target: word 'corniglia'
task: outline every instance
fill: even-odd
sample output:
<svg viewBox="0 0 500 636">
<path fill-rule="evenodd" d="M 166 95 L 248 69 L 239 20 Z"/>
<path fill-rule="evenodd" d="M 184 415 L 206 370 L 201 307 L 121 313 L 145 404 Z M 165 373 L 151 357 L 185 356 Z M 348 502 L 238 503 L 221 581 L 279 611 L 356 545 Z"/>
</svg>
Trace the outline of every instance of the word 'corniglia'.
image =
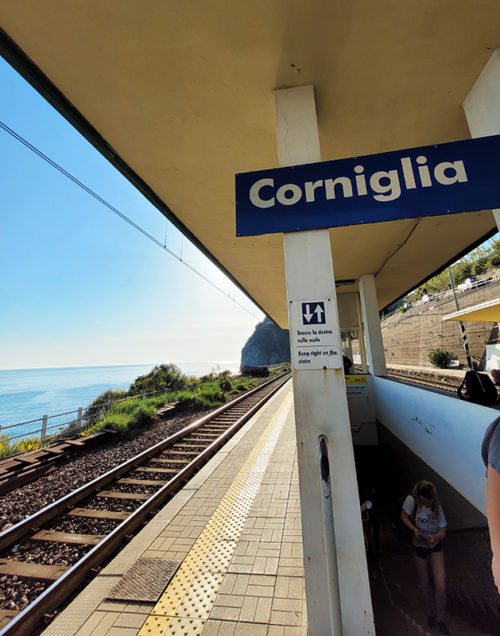
<svg viewBox="0 0 500 636">
<path fill-rule="evenodd" d="M 400 197 L 402 185 L 407 190 L 432 187 L 435 183 L 447 186 L 468 181 L 463 160 L 441 162 L 432 167 L 427 164 L 427 158 L 421 155 L 416 158 L 416 166 L 410 157 L 403 157 L 400 161 L 400 168 L 386 171 L 377 171 L 370 175 L 365 174 L 363 165 L 355 165 L 353 177 L 344 176 L 305 182 L 301 185 L 294 183 L 283 184 L 276 190 L 274 178 L 262 178 L 252 185 L 249 192 L 250 201 L 255 206 L 263 209 L 273 207 L 277 203 L 290 206 L 298 203 L 304 197 L 306 203 L 314 203 L 318 199 L 334 200 L 338 197 L 348 198 L 358 196 L 372 196 L 376 201 L 385 202 L 396 200 Z"/>
</svg>

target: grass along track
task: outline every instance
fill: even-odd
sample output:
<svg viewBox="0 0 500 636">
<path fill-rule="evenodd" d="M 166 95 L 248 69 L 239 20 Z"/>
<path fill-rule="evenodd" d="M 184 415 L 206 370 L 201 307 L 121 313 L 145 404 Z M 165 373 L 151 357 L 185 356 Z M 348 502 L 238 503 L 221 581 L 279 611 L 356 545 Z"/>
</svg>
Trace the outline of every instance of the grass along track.
<svg viewBox="0 0 500 636">
<path fill-rule="evenodd" d="M 178 491 L 184 484 L 291 376 L 287 373 L 261 385 L 196 421 L 182 430 L 19 522 L 0 534 L 0 616 L 1 636 L 29 633 L 39 625 L 45 615 L 54 611 L 98 567 L 123 545 L 126 540 L 159 507 Z"/>
</svg>

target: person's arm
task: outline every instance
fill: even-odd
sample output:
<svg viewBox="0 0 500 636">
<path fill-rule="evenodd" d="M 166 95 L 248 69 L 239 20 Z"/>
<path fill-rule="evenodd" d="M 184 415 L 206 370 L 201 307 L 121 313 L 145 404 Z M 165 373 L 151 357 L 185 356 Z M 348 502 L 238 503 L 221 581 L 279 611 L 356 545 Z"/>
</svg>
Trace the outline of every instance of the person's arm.
<svg viewBox="0 0 500 636">
<path fill-rule="evenodd" d="M 411 522 L 409 514 L 403 509 L 402 508 L 400 516 L 401 520 L 411 531 L 414 535 L 416 539 L 417 538 L 421 535 L 415 525 Z"/>
<path fill-rule="evenodd" d="M 428 537 L 428 542 L 431 547 L 433 546 L 444 539 L 446 535 L 446 526 L 442 527 L 438 527 L 440 528 L 433 534 Z"/>
<path fill-rule="evenodd" d="M 438 528 L 434 534 L 429 535 L 428 540 L 429 546 L 432 547 L 434 546 L 444 539 L 446 535 L 446 520 L 442 509 L 440 506 L 439 511 Z"/>
<path fill-rule="evenodd" d="M 488 465 L 487 472 L 486 495 L 486 503 L 488 523 L 490 534 L 491 547 L 493 552 L 492 571 L 495 584 L 500 594 L 500 474 L 490 465 Z"/>
</svg>

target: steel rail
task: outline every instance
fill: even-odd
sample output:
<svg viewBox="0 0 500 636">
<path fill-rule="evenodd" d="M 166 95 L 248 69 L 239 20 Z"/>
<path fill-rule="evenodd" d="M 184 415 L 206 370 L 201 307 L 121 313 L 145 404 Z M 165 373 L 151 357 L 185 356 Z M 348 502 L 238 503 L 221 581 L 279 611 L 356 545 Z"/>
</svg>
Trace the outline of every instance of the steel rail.
<svg viewBox="0 0 500 636">
<path fill-rule="evenodd" d="M 456 382 L 448 375 L 449 383 L 431 379 L 431 378 L 414 375 L 407 372 L 390 369 L 387 372 L 387 378 L 404 382 L 407 381 L 411 383 L 440 389 L 444 391 L 455 392 L 460 384 L 460 381 Z"/>
<path fill-rule="evenodd" d="M 64 501 L 63 509 L 87 496 L 91 492 L 89 485 L 93 485 L 93 490 L 118 476 L 144 459 L 191 432 L 248 397 L 281 378 L 281 382 L 243 415 L 191 462 L 182 469 L 125 520 L 43 592 L 0 631 L 0 636 L 23 636 L 38 626 L 44 616 L 52 612 L 82 583 L 86 580 L 93 569 L 97 568 L 123 543 L 124 539 L 138 528 L 156 508 L 162 505 L 169 496 L 203 464 L 217 452 L 221 446 L 271 398 L 288 381 L 287 372 L 261 385 L 195 422 L 172 436 L 91 482 L 19 523 L 0 535 L 1 541 L 9 535 L 11 543 L 19 538 L 18 534 L 22 529 L 24 536 L 35 527 L 54 517 L 54 509 L 59 511 L 59 503 Z M 78 492 L 78 498 L 73 498 Z"/>
<path fill-rule="evenodd" d="M 404 372 L 399 372 L 391 370 L 387 372 L 388 378 L 402 381 L 406 381 L 411 383 L 438 389 L 447 392 L 451 392 L 457 395 L 457 391 L 462 381 L 462 378 L 453 378 L 448 375 L 446 382 L 436 380 L 426 377 L 423 378 L 416 375 L 412 375 Z M 495 385 L 496 390 L 500 395 L 500 387 Z"/>
<path fill-rule="evenodd" d="M 440 389 L 446 391 L 455 392 L 458 387 L 460 383 L 452 383 L 448 384 L 427 378 L 423 378 L 416 376 L 408 374 L 400 373 L 393 373 L 392 371 L 387 373 L 389 378 L 421 385 Z"/>
<path fill-rule="evenodd" d="M 216 409 L 171 436 L 131 458 L 123 462 L 119 465 L 54 502 L 46 506 L 37 512 L 0 533 L 0 550 L 4 550 L 24 537 L 35 527 L 39 527 L 70 506 L 75 504 L 88 496 L 93 492 L 152 456 L 183 438 L 191 432 L 202 426 L 219 415 L 285 375 L 285 373 L 264 383 Z"/>
<path fill-rule="evenodd" d="M 114 431 L 103 429 L 98 432 L 88 436 L 76 439 L 65 439 L 35 451 L 15 455 L 0 459 L 0 469 L 7 468 L 0 476 L 0 496 L 38 479 L 50 470 L 54 470 L 56 465 L 88 450 L 97 443 L 102 443 L 109 440 L 115 433 Z M 36 461 L 30 462 L 25 461 L 27 457 L 36 457 Z"/>
<path fill-rule="evenodd" d="M 109 401 L 95 406 L 80 407 L 64 412 L 48 415 L 44 415 L 38 418 L 6 425 L 0 425 L 0 432 L 5 430 L 26 425 L 51 419 L 73 414 L 81 415 L 83 419 L 91 417 L 90 411 L 99 411 L 113 404 L 126 401 L 132 399 L 138 398 L 142 399 L 148 396 L 160 393 L 169 393 L 169 391 L 160 390 L 149 392 Z M 67 426 L 78 422 L 78 418 L 69 420 L 55 424 L 47 428 L 47 430 L 57 428 L 64 429 L 60 432 L 64 433 L 64 430 Z M 10 440 L 20 438 L 27 438 L 27 436 L 41 432 L 42 428 L 31 431 L 24 432 L 14 436 L 9 436 Z M 11 458 L 24 454 L 22 453 L 16 453 L 9 456 Z"/>
</svg>

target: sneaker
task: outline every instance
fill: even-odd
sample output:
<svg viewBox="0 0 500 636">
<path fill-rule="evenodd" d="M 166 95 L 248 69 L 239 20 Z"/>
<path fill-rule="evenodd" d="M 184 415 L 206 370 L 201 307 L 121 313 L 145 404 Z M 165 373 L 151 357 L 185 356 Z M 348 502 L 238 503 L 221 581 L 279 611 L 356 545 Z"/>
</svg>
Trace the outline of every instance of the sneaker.
<svg viewBox="0 0 500 636">
<path fill-rule="evenodd" d="M 446 635 L 451 636 L 451 632 L 450 632 L 448 627 L 445 622 L 441 619 L 436 619 L 435 622 L 435 626 L 438 630 L 441 633 Z"/>
</svg>

